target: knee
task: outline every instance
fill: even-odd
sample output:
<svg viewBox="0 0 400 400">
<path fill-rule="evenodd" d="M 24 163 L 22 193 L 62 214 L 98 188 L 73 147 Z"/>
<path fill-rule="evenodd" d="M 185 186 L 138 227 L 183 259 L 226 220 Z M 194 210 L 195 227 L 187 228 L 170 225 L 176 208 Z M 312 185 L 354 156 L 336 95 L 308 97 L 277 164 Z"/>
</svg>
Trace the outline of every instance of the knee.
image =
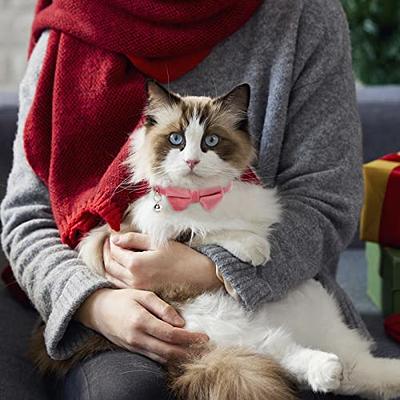
<svg viewBox="0 0 400 400">
<path fill-rule="evenodd" d="M 74 368 L 67 376 L 64 383 L 64 400 L 152 400 L 156 399 L 163 400 L 172 400 L 167 387 L 164 374 L 161 369 L 144 367 L 140 368 L 137 364 L 122 370 L 118 368 L 93 368 L 85 363 Z"/>
<path fill-rule="evenodd" d="M 114 375 L 110 375 L 108 380 L 104 380 L 102 387 L 97 387 L 96 392 L 93 396 L 93 400 L 102 399 L 100 392 L 107 393 L 103 400 L 155 400 L 153 399 L 165 400 L 169 399 L 166 382 L 163 375 L 158 375 L 151 371 L 141 370 L 143 371 L 137 371 L 137 375 L 135 377 L 135 371 L 127 372 L 123 377 L 119 376 L 116 380 Z"/>
</svg>

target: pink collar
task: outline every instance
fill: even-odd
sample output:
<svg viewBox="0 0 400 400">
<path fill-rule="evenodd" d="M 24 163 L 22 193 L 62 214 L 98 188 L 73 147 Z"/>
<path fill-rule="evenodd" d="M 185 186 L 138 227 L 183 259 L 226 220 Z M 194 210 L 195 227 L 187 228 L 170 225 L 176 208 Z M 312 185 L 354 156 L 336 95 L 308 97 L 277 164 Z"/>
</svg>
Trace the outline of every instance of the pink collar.
<svg viewBox="0 0 400 400">
<path fill-rule="evenodd" d="M 210 211 L 215 208 L 222 199 L 225 193 L 229 192 L 232 188 L 233 184 L 231 181 L 226 187 L 220 187 L 206 188 L 197 190 L 193 190 L 175 187 L 168 187 L 164 188 L 157 185 L 154 189 L 156 193 L 166 196 L 170 204 L 175 211 L 181 211 L 186 209 L 191 204 L 196 203 L 200 203 L 202 207 L 208 211 Z"/>
</svg>

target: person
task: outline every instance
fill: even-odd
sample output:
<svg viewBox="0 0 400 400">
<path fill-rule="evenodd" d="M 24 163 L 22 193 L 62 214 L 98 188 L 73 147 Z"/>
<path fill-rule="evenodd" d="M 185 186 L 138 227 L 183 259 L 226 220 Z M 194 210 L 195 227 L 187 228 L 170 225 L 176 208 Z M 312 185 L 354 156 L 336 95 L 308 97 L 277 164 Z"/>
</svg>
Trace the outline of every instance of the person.
<svg viewBox="0 0 400 400">
<path fill-rule="evenodd" d="M 64 119 L 72 129 L 74 124 L 89 124 L 83 116 L 81 99 L 72 83 L 67 89 L 75 95 L 69 103 L 68 91 L 63 92 L 62 103 L 53 91 L 52 102 L 46 101 L 49 90 L 43 90 L 42 76 L 47 72 L 56 30 L 67 31 L 66 39 L 59 39 L 58 45 L 64 45 L 82 26 L 78 24 L 68 28 L 43 23 L 20 88 L 20 105 L 18 130 L 14 146 L 14 161 L 1 211 L 3 247 L 17 279 L 46 323 L 45 340 L 48 354 L 55 359 L 68 359 L 83 340 L 96 331 L 121 347 L 121 351 L 101 353 L 79 363 L 65 378 L 59 389 L 64 399 L 131 399 L 170 399 L 162 364 L 172 357 L 184 355 L 188 344 L 209 339 L 202 334 L 185 332 L 184 322 L 173 308 L 151 292 L 158 281 L 191 281 L 207 289 L 224 285 L 250 313 L 263 303 L 280 299 L 292 288 L 307 279 L 316 278 L 338 298 L 348 325 L 367 333 L 361 319 L 335 280 L 335 276 L 339 254 L 350 242 L 355 232 L 362 200 L 361 155 L 361 136 L 352 72 L 348 26 L 339 0 L 261 1 L 247 21 L 213 46 L 191 69 L 175 78 L 173 69 L 166 72 L 170 75 L 169 89 L 181 93 L 215 95 L 222 94 L 238 83 L 247 82 L 252 88 L 248 122 L 257 147 L 258 157 L 256 169 L 266 186 L 278 186 L 284 209 L 283 220 L 271 234 L 271 262 L 256 268 L 239 260 L 222 247 L 206 245 L 197 251 L 175 241 L 169 250 L 149 248 L 146 236 L 141 234 L 123 235 L 105 247 L 107 279 L 96 275 L 83 264 L 75 250 L 66 244 L 58 221 L 59 211 L 53 190 L 33 162 L 32 148 L 43 142 L 27 139 L 25 130 L 32 125 L 32 116 L 39 106 L 56 120 L 58 116 L 55 105 L 72 107 Z M 54 62 L 58 74 L 64 63 L 63 52 L 58 52 Z M 154 1 L 155 8 L 141 9 L 165 22 Z M 117 54 L 126 66 L 132 61 L 137 68 L 145 64 Z M 82 42 L 90 41 L 90 31 L 84 23 Z M 76 154 L 86 162 L 92 155 L 82 149 Z M 114 124 L 118 122 L 111 107 L 107 116 Z M 64 71 L 67 80 L 78 81 L 72 72 Z M 149 257 L 138 259 L 135 250 L 145 251 Z M 95 118 L 102 118 L 107 109 L 100 113 L 97 108 Z M 113 30 L 108 38 L 111 42 L 118 36 Z M 63 141 L 65 153 L 73 152 Z M 110 25 L 109 29 L 119 29 L 120 25 Z M 88 96 L 85 105 L 96 98 Z M 65 128 L 61 134 L 68 140 Z"/>
</svg>

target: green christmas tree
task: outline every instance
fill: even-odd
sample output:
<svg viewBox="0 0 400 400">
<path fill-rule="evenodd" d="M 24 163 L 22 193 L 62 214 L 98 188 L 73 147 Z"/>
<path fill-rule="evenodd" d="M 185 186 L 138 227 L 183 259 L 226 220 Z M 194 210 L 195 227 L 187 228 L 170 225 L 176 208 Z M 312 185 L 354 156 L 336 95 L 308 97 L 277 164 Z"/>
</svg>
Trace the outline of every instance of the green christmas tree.
<svg viewBox="0 0 400 400">
<path fill-rule="evenodd" d="M 351 33 L 353 52 L 353 63 L 355 73 L 360 81 L 366 84 L 400 84 L 400 0 L 341 0 L 349 21 Z"/>
</svg>

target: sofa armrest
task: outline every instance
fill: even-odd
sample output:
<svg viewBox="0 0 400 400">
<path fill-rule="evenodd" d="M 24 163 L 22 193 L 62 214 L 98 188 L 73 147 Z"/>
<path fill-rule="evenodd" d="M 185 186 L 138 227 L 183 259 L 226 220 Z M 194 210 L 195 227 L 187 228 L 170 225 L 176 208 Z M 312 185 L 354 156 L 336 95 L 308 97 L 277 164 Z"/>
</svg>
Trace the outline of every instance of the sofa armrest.
<svg viewBox="0 0 400 400">
<path fill-rule="evenodd" d="M 17 112 L 18 108 L 17 103 L 17 98 L 16 94 L 4 93 L 0 93 L 0 203 L 6 191 L 7 180 L 12 164 L 12 147 L 17 127 Z M 6 264 L 6 260 L 1 250 L 0 251 L 0 271 Z"/>
<path fill-rule="evenodd" d="M 358 103 L 362 123 L 364 159 L 367 162 L 380 157 L 385 154 L 400 151 L 400 85 L 389 85 L 385 86 L 380 86 L 358 87 L 357 92 Z"/>
</svg>

